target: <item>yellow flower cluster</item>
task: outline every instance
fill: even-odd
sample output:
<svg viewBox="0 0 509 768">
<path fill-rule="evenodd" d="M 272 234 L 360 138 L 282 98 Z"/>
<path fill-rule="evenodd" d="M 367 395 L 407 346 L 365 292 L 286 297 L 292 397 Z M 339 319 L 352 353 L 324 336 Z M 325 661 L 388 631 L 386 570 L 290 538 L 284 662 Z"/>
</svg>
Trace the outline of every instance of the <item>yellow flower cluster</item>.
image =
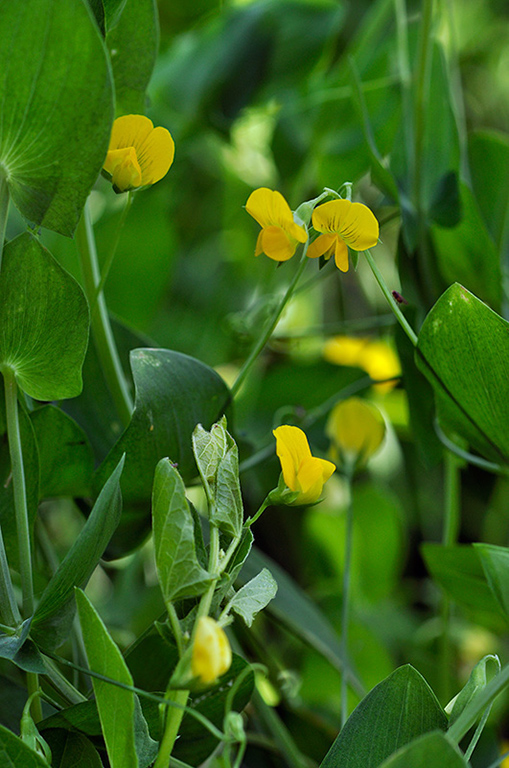
<svg viewBox="0 0 509 768">
<path fill-rule="evenodd" d="M 353 203 L 345 199 L 336 199 L 315 207 L 312 216 L 313 229 L 321 234 L 308 246 L 307 255 L 310 259 L 322 256 L 327 259 L 334 255 L 336 266 L 343 272 L 348 271 L 348 248 L 357 251 L 362 251 L 374 246 L 378 242 L 379 230 L 378 222 L 370 209 L 360 203 Z M 299 243 L 304 244 L 309 237 L 303 223 L 296 220 L 286 200 L 279 192 L 264 188 L 259 188 L 250 195 L 246 204 L 246 210 L 258 223 L 262 228 L 256 244 L 255 256 L 264 253 L 270 258 L 277 261 L 286 261 L 293 256 Z"/>
</svg>

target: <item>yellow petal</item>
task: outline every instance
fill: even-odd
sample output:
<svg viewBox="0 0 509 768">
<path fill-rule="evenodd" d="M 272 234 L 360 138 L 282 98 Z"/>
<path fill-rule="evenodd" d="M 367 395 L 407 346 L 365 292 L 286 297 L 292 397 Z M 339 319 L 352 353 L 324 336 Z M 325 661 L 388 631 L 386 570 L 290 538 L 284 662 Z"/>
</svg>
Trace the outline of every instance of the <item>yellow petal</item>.
<svg viewBox="0 0 509 768">
<path fill-rule="evenodd" d="M 262 229 L 261 236 L 261 243 L 263 252 L 270 258 L 277 261 L 285 261 L 289 259 L 294 255 L 296 248 L 296 242 L 290 240 L 288 235 L 281 227 L 275 226 L 270 226 Z"/>
<path fill-rule="evenodd" d="M 338 237 L 335 244 L 335 262 L 337 267 L 343 272 L 347 272 L 349 268 L 348 255 L 348 248 L 344 241 Z"/>
<path fill-rule="evenodd" d="M 297 487 L 296 479 L 297 470 L 305 458 L 311 457 L 311 452 L 307 438 L 304 432 L 297 427 L 288 425 L 283 425 L 274 430 L 273 433 L 276 438 L 276 452 L 280 460 L 284 481 L 290 490 L 295 491 L 301 490 Z"/>
<path fill-rule="evenodd" d="M 338 233 L 353 250 L 363 250 L 375 246 L 378 240 L 379 228 L 376 218 L 367 206 L 360 203 L 353 203 L 347 200 L 333 200 L 318 206 L 313 212 L 312 221 L 314 229 L 323 233 Z"/>
<path fill-rule="evenodd" d="M 354 366 L 364 368 L 364 362 L 363 353 L 365 349 L 371 342 L 368 338 L 341 336 L 336 336 L 327 341 L 324 347 L 324 355 L 325 359 L 334 364 L 348 366 Z"/>
<path fill-rule="evenodd" d="M 297 479 L 301 492 L 297 500 L 298 504 L 307 504 L 317 502 L 322 494 L 324 484 L 334 472 L 336 468 L 333 463 L 316 457 L 310 456 L 303 460 L 298 470 Z"/>
<path fill-rule="evenodd" d="M 138 150 L 153 129 L 153 124 L 151 120 L 143 115 L 125 115 L 116 119 L 113 124 L 109 148 L 109 150 L 129 147 L 133 147 Z"/>
<path fill-rule="evenodd" d="M 246 211 L 257 221 L 260 226 L 265 227 L 275 225 L 284 227 L 293 224 L 293 215 L 289 206 L 285 199 L 279 192 L 262 187 L 252 192 L 246 204 Z"/>
<path fill-rule="evenodd" d="M 193 645 L 191 665 L 193 675 L 201 680 L 205 684 L 211 684 L 229 669 L 232 659 L 231 647 L 224 631 L 215 620 L 207 616 L 199 619 Z"/>
<path fill-rule="evenodd" d="M 308 246 L 307 255 L 310 258 L 316 258 L 326 254 L 334 245 L 337 236 L 334 234 L 321 234 Z M 327 258 L 331 256 L 330 255 L 325 257 Z"/>
<path fill-rule="evenodd" d="M 104 165 L 105 170 L 112 175 L 112 183 L 119 191 L 123 192 L 140 186 L 142 176 L 135 149 L 131 146 L 126 148 L 120 149 L 110 150 L 107 155 Z"/>
<path fill-rule="evenodd" d="M 136 147 L 138 159 L 142 172 L 142 185 L 154 184 L 165 176 L 171 166 L 174 158 L 175 148 L 174 142 L 168 130 L 163 127 L 157 127 L 151 131 L 141 143 Z"/>
<path fill-rule="evenodd" d="M 397 383 L 397 379 L 401 374 L 401 367 L 399 359 L 395 351 L 385 341 L 373 341 L 366 345 L 360 356 L 360 364 L 367 372 L 373 380 L 381 380 L 394 378 L 394 381 L 387 381 L 386 383 L 375 385 L 378 391 L 390 391 Z"/>
<path fill-rule="evenodd" d="M 365 401 L 358 398 L 350 398 L 337 404 L 331 412 L 327 425 L 327 433 L 342 455 L 351 457 L 357 461 L 365 461 L 377 451 L 383 440 L 385 433 L 385 422 L 381 413 L 376 407 Z"/>
</svg>

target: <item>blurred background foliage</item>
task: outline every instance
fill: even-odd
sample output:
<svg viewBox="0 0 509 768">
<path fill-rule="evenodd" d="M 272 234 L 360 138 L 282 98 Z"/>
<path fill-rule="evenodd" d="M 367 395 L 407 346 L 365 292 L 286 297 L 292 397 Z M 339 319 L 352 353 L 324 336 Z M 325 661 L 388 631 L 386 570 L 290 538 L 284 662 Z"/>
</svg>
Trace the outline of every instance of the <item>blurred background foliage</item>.
<svg viewBox="0 0 509 768">
<path fill-rule="evenodd" d="M 159 0 L 160 50 L 149 86 L 146 114 L 172 132 L 176 146 L 175 164 L 162 182 L 135 197 L 105 289 L 109 308 L 123 324 L 159 346 L 189 354 L 216 368 L 231 383 L 266 315 L 297 265 L 290 262 L 280 267 L 253 252 L 258 228 L 242 209 L 252 189 L 263 185 L 282 191 L 293 208 L 328 188 L 354 181 L 356 197 L 372 207 L 382 225 L 375 257 L 391 289 L 400 291 L 410 304 L 405 310 L 417 331 L 427 311 L 451 282 L 458 281 L 507 318 L 509 119 L 509 8 L 502 0 L 437 2 L 433 31 L 435 41 L 428 101 L 421 141 L 423 186 L 416 199 L 407 141 L 409 128 L 401 24 L 407 30 L 410 69 L 417 67 L 421 4 L 411 1 L 402 17 L 402 3 L 386 0 L 239 0 L 235 2 Z M 437 692 L 443 705 L 465 680 L 473 664 L 485 653 L 507 654 L 504 621 L 467 604 L 453 609 L 453 662 L 445 677 L 438 664 L 440 592 L 428 575 L 419 544 L 441 541 L 444 487 L 443 450 L 434 433 L 432 392 L 414 367 L 407 343 L 394 330 L 392 317 L 361 256 L 358 270 L 342 275 L 330 263 L 321 271 L 311 262 L 305 275 L 311 285 L 293 299 L 272 341 L 238 398 L 230 422 L 246 462 L 242 480 L 247 513 L 254 511 L 278 478 L 271 429 L 285 419 L 304 425 L 312 443 L 327 452 L 324 428 L 328 402 L 346 387 L 357 387 L 378 402 L 391 426 L 384 449 L 356 481 L 351 648 L 359 687 L 351 705 L 401 663 L 412 662 Z M 281 586 L 273 608 L 239 637 L 249 657 L 267 664 L 270 675 L 263 697 L 276 705 L 300 748 L 314 761 L 320 762 L 338 729 L 339 671 L 331 662 L 332 651 L 317 624 L 314 641 L 298 626 L 301 607 Z M 323 504 L 309 509 L 271 508 L 255 527 L 256 544 L 291 576 L 338 630 L 346 492 L 340 477 L 332 478 Z M 164 610 L 146 547 L 98 571 L 92 582 L 101 610 L 125 646 Z M 461 542 L 482 541 L 508 546 L 509 483 L 478 468 L 461 466 Z M 339 333 L 381 338 L 399 350 L 404 380 L 388 391 L 369 389 L 365 371 L 324 360 L 324 341 Z M 124 203 L 101 178 L 91 196 L 99 254 L 108 253 Z M 64 550 L 72 539 L 67 500 L 47 510 L 49 529 Z M 43 238 L 57 258 L 79 279 L 79 268 L 72 241 L 46 231 Z M 268 757 L 261 744 L 248 749 L 249 765 L 282 765 L 278 757 Z M 476 765 L 494 757 L 494 734 L 488 729 Z M 509 719 L 499 702 L 498 736 L 509 734 Z M 9 236 L 19 226 L 12 215 Z M 261 464 L 251 458 L 266 449 Z"/>
</svg>

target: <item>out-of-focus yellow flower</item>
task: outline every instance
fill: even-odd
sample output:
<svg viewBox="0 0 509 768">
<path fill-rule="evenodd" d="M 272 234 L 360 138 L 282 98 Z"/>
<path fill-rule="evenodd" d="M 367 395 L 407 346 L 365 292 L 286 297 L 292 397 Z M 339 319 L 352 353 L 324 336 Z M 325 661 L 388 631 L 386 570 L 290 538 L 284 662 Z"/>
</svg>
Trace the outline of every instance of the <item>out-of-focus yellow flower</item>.
<svg viewBox="0 0 509 768">
<path fill-rule="evenodd" d="M 397 379 L 401 374 L 401 367 L 398 357 L 393 348 L 383 341 L 364 338 L 341 336 L 337 336 L 330 339 L 325 343 L 323 353 L 325 359 L 337 365 L 354 366 L 365 370 L 374 381 L 383 381 L 387 379 L 395 380 L 375 385 L 376 391 L 383 392 L 391 390 L 397 383 Z"/>
<path fill-rule="evenodd" d="M 307 256 L 312 259 L 323 255 L 327 260 L 334 254 L 336 266 L 343 272 L 348 272 L 348 247 L 356 251 L 362 251 L 374 246 L 378 242 L 379 230 L 378 222 L 369 208 L 361 203 L 354 203 L 345 199 L 330 201 L 316 207 L 313 212 L 312 223 L 315 230 L 321 233 L 308 247 Z"/>
<path fill-rule="evenodd" d="M 509 742 L 506 738 L 506 740 L 504 740 L 500 746 L 500 754 L 503 755 L 509 752 Z M 509 768 L 509 756 L 507 756 L 500 764 L 500 768 Z"/>
<path fill-rule="evenodd" d="M 343 464 L 347 463 L 358 466 L 364 464 L 379 449 L 385 434 L 385 422 L 381 413 L 374 405 L 358 398 L 352 397 L 337 404 L 332 410 L 327 423 L 326 431 L 332 442 L 332 455 L 338 462 Z"/>
<path fill-rule="evenodd" d="M 192 651 L 191 667 L 193 675 L 206 685 L 213 683 L 230 668 L 232 660 L 231 648 L 225 632 L 213 618 L 207 616 L 199 619 Z"/>
<path fill-rule="evenodd" d="M 126 115 L 116 119 L 113 125 L 109 148 L 103 168 L 111 177 L 112 183 L 116 192 L 123 192 L 154 184 L 165 176 L 173 162 L 175 147 L 173 140 L 168 130 L 162 127 L 154 127 L 150 119 L 142 115 Z"/>
<path fill-rule="evenodd" d="M 276 438 L 276 451 L 280 460 L 284 482 L 289 489 L 299 495 L 291 501 L 291 505 L 313 504 L 319 500 L 325 483 L 335 470 L 335 465 L 331 462 L 312 456 L 306 435 L 299 427 L 284 425 L 272 431 Z"/>
<path fill-rule="evenodd" d="M 279 192 L 262 187 L 252 192 L 246 204 L 246 210 L 257 222 L 262 228 L 257 240 L 255 251 L 256 256 L 264 253 L 270 258 L 276 261 L 286 261 L 293 256 L 299 243 L 305 243 L 308 238 L 305 228 L 297 224 L 294 220 L 292 212 L 286 200 Z"/>
</svg>

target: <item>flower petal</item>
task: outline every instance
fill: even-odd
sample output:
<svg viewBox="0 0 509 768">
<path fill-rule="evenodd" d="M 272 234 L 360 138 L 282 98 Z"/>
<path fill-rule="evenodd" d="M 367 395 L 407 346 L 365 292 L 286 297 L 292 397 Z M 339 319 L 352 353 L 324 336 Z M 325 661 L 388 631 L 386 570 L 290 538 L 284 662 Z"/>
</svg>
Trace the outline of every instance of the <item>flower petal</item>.
<svg viewBox="0 0 509 768">
<path fill-rule="evenodd" d="M 334 472 L 336 467 L 333 463 L 316 457 L 311 456 L 305 458 L 299 467 L 297 480 L 302 492 L 298 499 L 300 504 L 317 502 L 322 493 L 324 484 Z"/>
<path fill-rule="evenodd" d="M 290 239 L 287 233 L 280 226 L 269 226 L 262 229 L 261 238 L 262 250 L 268 257 L 276 261 L 285 261 L 289 259 L 294 255 L 296 248 L 296 242 Z"/>
<path fill-rule="evenodd" d="M 307 255 L 310 258 L 316 258 L 326 254 L 334 245 L 334 243 L 337 238 L 336 234 L 321 234 L 308 246 Z"/>
<path fill-rule="evenodd" d="M 134 147 L 137 151 L 153 129 L 153 124 L 151 120 L 143 115 L 125 115 L 116 119 L 113 124 L 110 140 L 109 150 L 130 147 Z"/>
<path fill-rule="evenodd" d="M 113 150 L 108 151 L 106 159 L 103 167 L 112 177 L 112 182 L 114 186 L 118 191 L 123 192 L 140 186 L 142 177 L 141 170 L 137 158 L 135 149 L 131 146 L 126 148 Z"/>
<path fill-rule="evenodd" d="M 276 438 L 276 451 L 281 463 L 281 466 L 285 483 L 293 491 L 299 491 L 296 481 L 297 470 L 304 460 L 311 457 L 311 452 L 307 438 L 304 432 L 297 427 L 288 425 L 283 425 L 274 430 L 273 433 Z"/>
<path fill-rule="evenodd" d="M 175 145 L 170 133 L 165 127 L 157 127 L 152 130 L 141 143 L 136 146 L 137 154 L 142 173 L 142 185 L 154 184 L 165 176 L 169 169 L 173 161 L 175 152 Z"/>
<path fill-rule="evenodd" d="M 361 203 L 353 203 L 348 200 L 333 200 L 319 206 L 313 211 L 312 220 L 314 229 L 323 233 L 338 233 L 353 250 L 363 250 L 375 246 L 378 240 L 379 230 L 378 222 L 369 208 Z"/>
<path fill-rule="evenodd" d="M 260 226 L 265 227 L 273 225 L 287 227 L 294 224 L 292 212 L 286 200 L 279 192 L 262 187 L 252 192 L 247 201 L 246 206 L 246 211 L 257 221 Z"/>
<path fill-rule="evenodd" d="M 327 424 L 327 433 L 343 455 L 351 454 L 355 458 L 364 462 L 376 452 L 382 443 L 385 433 L 385 422 L 381 413 L 376 407 L 361 399 L 353 397 L 337 404 L 332 411 Z"/>
<path fill-rule="evenodd" d="M 193 645 L 191 667 L 194 676 L 199 678 L 203 684 L 211 684 L 221 675 L 229 669 L 232 659 L 231 647 L 224 631 L 215 620 L 210 617 L 206 616 L 199 619 Z"/>
<path fill-rule="evenodd" d="M 347 272 L 349 268 L 348 255 L 348 248 L 345 242 L 337 236 L 335 246 L 335 262 L 337 267 L 343 272 Z"/>
</svg>

